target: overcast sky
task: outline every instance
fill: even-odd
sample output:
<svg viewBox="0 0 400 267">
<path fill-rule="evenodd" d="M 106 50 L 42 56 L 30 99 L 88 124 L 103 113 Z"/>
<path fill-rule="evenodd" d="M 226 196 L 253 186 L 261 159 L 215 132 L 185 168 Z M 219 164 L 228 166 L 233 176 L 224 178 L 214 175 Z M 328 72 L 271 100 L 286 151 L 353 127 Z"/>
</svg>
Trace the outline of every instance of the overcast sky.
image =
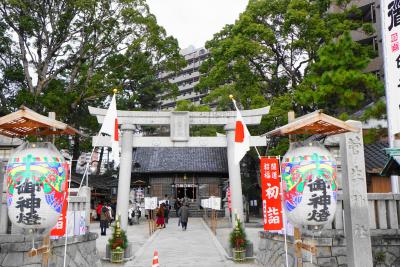
<svg viewBox="0 0 400 267">
<path fill-rule="evenodd" d="M 147 0 L 150 7 L 150 11 L 157 17 L 158 24 L 164 27 L 169 35 L 172 35 L 179 40 L 179 45 L 182 49 L 194 44 L 196 48 L 204 46 L 206 41 L 212 38 L 213 34 L 218 32 L 227 24 L 233 24 L 246 7 L 249 0 Z"/>
</svg>

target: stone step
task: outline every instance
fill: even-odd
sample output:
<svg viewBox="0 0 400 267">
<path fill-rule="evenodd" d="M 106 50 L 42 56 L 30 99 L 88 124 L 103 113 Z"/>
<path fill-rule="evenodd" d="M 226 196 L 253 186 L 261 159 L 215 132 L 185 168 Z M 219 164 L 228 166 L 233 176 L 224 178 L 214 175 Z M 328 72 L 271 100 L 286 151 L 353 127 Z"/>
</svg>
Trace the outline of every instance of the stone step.
<svg viewBox="0 0 400 267">
<path fill-rule="evenodd" d="M 202 209 L 190 209 L 189 207 L 189 216 L 192 217 L 203 217 L 204 215 L 204 210 Z M 177 217 L 175 209 L 171 209 L 169 215 L 169 217 L 173 218 Z M 223 217 L 225 216 L 225 212 L 222 210 L 218 211 L 217 210 L 218 216 L 219 217 Z M 207 211 L 207 215 L 210 216 L 211 212 L 209 211 Z"/>
</svg>

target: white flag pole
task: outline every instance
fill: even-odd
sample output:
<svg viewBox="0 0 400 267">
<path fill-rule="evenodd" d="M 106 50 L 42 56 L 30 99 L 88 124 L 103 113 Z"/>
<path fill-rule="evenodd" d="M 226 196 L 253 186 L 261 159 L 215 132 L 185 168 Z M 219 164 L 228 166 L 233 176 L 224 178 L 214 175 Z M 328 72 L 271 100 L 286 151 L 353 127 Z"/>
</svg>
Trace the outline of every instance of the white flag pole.
<svg viewBox="0 0 400 267">
<path fill-rule="evenodd" d="M 65 236 L 64 253 L 64 257 L 63 266 L 66 267 L 67 248 L 68 232 L 68 218 L 69 200 L 70 190 L 70 186 L 72 179 L 72 163 L 73 161 L 71 157 L 70 163 L 69 178 L 67 182 L 68 182 L 68 191 L 66 196 L 67 198 L 67 208 L 65 216 L 66 216 L 65 225 Z"/>
<path fill-rule="evenodd" d="M 238 106 L 237 108 L 237 104 L 235 100 L 233 95 L 229 95 L 229 96 L 232 101 L 237 112 L 239 111 Z M 254 147 L 258 156 L 258 159 L 261 159 L 261 156 L 257 147 L 255 145 Z M 246 127 L 247 129 L 247 124 Z M 244 119 L 243 120 L 244 122 Z"/>
<path fill-rule="evenodd" d="M 87 177 L 87 187 L 88 185 L 88 175 L 89 167 L 91 164 L 92 157 L 97 146 L 98 146 L 99 138 L 101 135 L 101 128 L 96 138 L 95 143 L 91 152 L 90 156 L 89 161 L 86 165 L 85 170 L 84 172 L 80 183 L 78 193 L 81 188 L 85 177 L 86 175 Z M 117 89 L 113 89 L 114 96 L 117 92 Z M 101 164 L 101 162 L 97 163 L 100 164 Z"/>
</svg>

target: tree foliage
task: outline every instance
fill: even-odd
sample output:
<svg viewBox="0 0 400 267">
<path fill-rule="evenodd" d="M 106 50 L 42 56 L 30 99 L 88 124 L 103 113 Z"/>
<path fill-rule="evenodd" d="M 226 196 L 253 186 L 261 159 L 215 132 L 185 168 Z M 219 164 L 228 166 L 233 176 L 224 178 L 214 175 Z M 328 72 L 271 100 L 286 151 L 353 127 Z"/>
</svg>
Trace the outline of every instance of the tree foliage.
<svg viewBox="0 0 400 267">
<path fill-rule="evenodd" d="M 15 105 L 24 104 L 40 112 L 55 111 L 58 118 L 92 135 L 98 128 L 95 119 L 88 114 L 87 106 L 101 106 L 114 87 L 119 88 L 118 107 L 126 109 L 152 109 L 157 106 L 156 94 L 174 87 L 165 82 L 159 82 L 158 74 L 162 72 L 175 72 L 184 65 L 184 61 L 180 55 L 177 40 L 167 35 L 164 29 L 158 25 L 155 17 L 149 11 L 145 0 L 60 0 L 40 1 L 18 0 L 3 0 L 0 4 L 0 12 L 9 36 L 15 36 L 15 42 L 9 42 L 6 47 L 17 54 L 17 65 L 24 78 L 21 86 L 11 88 L 15 97 Z M 75 139 L 75 145 L 79 145 L 79 140 Z"/>
<path fill-rule="evenodd" d="M 206 44 L 211 53 L 210 57 L 201 67 L 201 72 L 205 74 L 197 87 L 198 90 L 211 90 L 205 101 L 218 103 L 218 109 L 232 109 L 228 96 L 233 93 L 244 110 L 269 105 L 272 111 L 263 119 L 261 126 L 252 133 L 263 133 L 287 123 L 287 112 L 294 109 L 297 115 L 301 115 L 317 108 L 327 109 L 331 115 L 337 115 L 354 112 L 370 101 L 375 100 L 382 92 L 382 86 L 378 79 L 372 75 L 363 73 L 363 69 L 374 55 L 366 48 L 352 41 L 347 32 L 353 30 L 359 30 L 371 34 L 373 29 L 369 23 L 363 23 L 358 9 L 350 6 L 348 0 L 332 1 L 341 12 L 332 12 L 330 0 L 251 0 L 246 9 L 233 25 L 227 25 Z M 276 143 L 278 147 L 284 147 Z"/>
<path fill-rule="evenodd" d="M 346 32 L 336 40 L 333 40 L 319 49 L 317 59 L 310 67 L 310 71 L 296 91 L 296 99 L 300 105 L 304 106 L 311 110 L 322 109 L 327 113 L 345 118 L 359 110 L 361 107 L 366 106 L 383 95 L 383 85 L 375 75 L 371 73 L 364 73 L 363 71 L 368 65 L 369 61 L 369 49 L 352 40 L 350 34 Z"/>
<path fill-rule="evenodd" d="M 0 19 L 0 116 L 6 115 L 11 109 L 15 96 L 15 92 L 20 88 L 25 86 L 23 75 L 22 67 L 18 59 L 18 54 L 14 51 L 12 49 L 13 40 L 9 34 L 7 34 L 7 25 Z"/>
</svg>

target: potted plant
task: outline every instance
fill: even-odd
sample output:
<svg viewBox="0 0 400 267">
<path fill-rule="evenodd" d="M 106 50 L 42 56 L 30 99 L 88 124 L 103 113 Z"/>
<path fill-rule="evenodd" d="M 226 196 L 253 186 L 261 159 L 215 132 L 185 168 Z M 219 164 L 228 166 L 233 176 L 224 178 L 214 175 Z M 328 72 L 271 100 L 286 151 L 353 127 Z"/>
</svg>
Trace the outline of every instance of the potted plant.
<svg viewBox="0 0 400 267">
<path fill-rule="evenodd" d="M 241 221 L 238 219 L 236 219 L 236 225 L 234 229 L 232 231 L 230 235 L 230 247 L 232 248 L 233 260 L 236 261 L 242 261 L 245 259 L 247 242 L 246 238 L 246 234 L 243 228 Z"/>
<path fill-rule="evenodd" d="M 111 251 L 111 262 L 116 263 L 121 263 L 123 260 L 124 255 L 124 251 L 128 246 L 128 242 L 127 237 L 125 231 L 120 228 L 120 216 L 117 216 L 116 222 L 115 223 L 113 227 L 113 232 L 112 237 L 108 240 Z"/>
</svg>

